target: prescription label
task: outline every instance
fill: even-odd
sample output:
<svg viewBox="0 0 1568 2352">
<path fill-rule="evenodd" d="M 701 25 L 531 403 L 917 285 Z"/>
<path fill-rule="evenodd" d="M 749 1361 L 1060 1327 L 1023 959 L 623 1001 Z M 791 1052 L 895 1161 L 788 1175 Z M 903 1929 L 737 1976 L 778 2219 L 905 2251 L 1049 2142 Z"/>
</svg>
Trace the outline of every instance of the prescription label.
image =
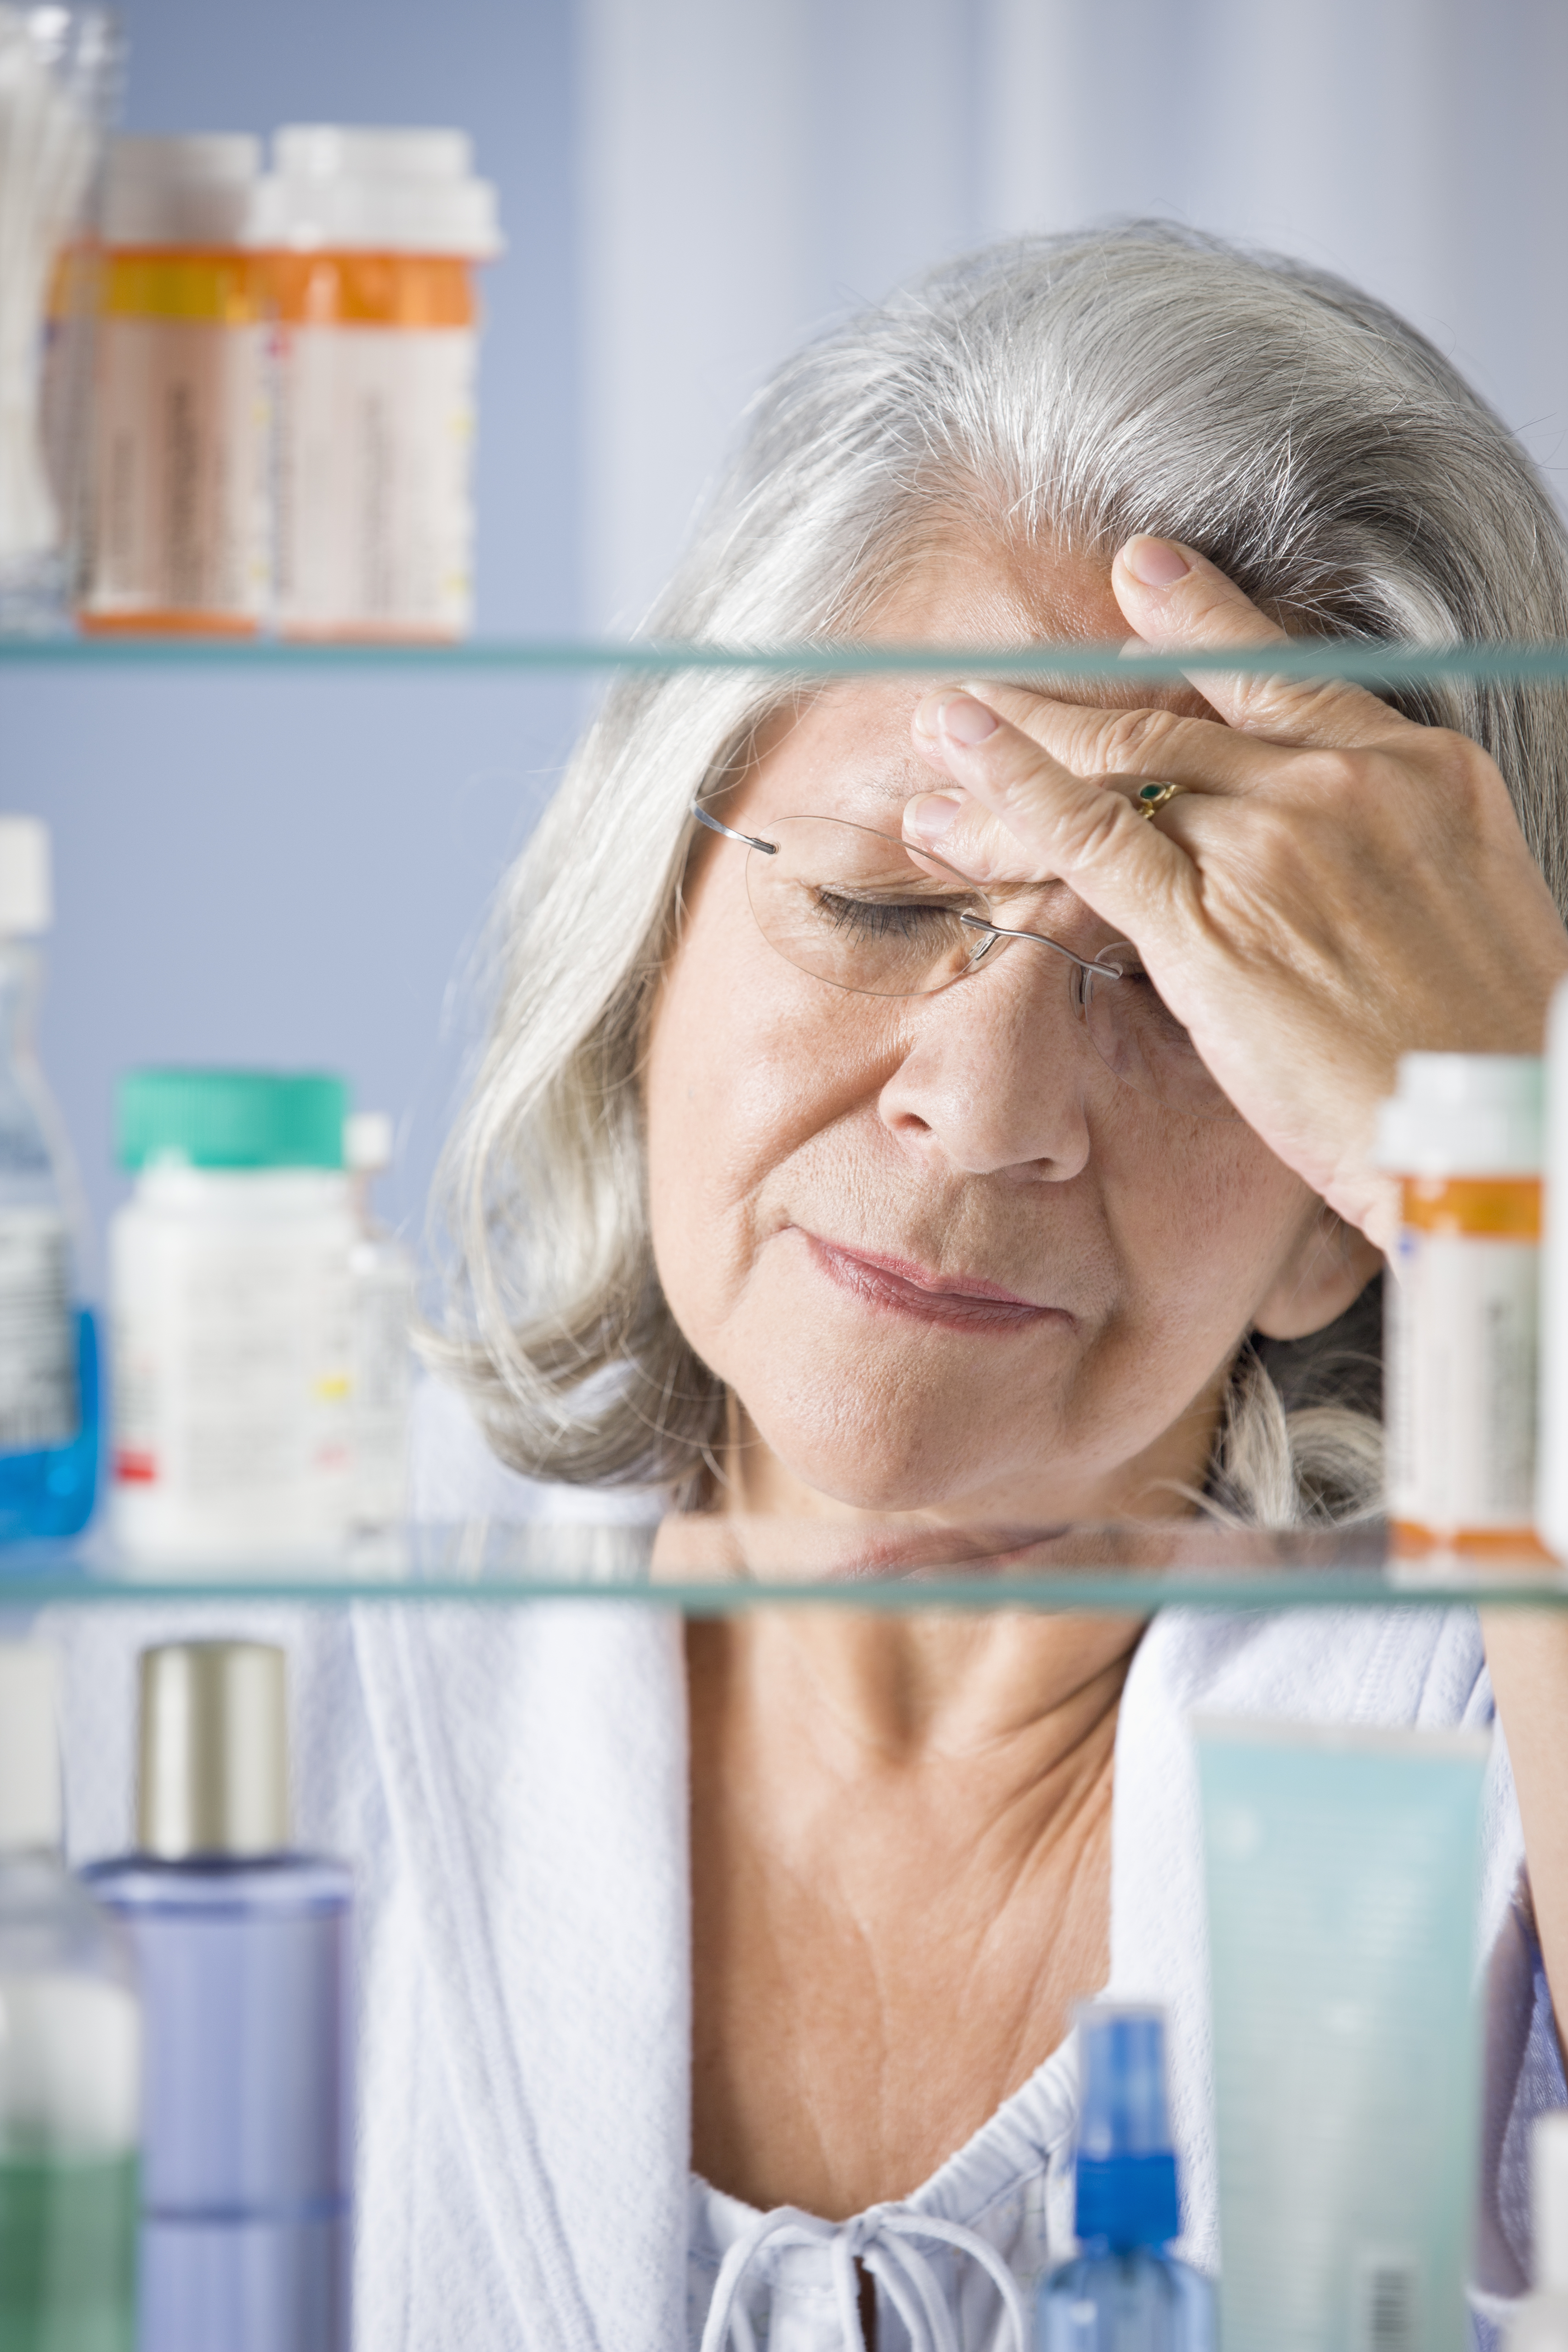
<svg viewBox="0 0 1568 2352">
<path fill-rule="evenodd" d="M 277 362 L 277 610 L 279 627 L 289 634 L 450 637 L 465 633 L 470 619 L 473 521 L 471 486 L 476 341 L 472 330 L 290 324 L 279 330 Z"/>
<path fill-rule="evenodd" d="M 76 1319 L 69 1291 L 70 1258 L 68 1234 L 64 1222 L 54 1210 L 0 1210 L 0 1454 L 32 1452 L 70 1444 L 79 1431 Z"/>
<path fill-rule="evenodd" d="M 263 329 L 167 319 L 109 316 L 101 321 L 97 380 L 94 529 L 89 615 L 104 621 L 160 615 L 255 625 L 263 614 L 267 590 L 267 417 Z"/>
<path fill-rule="evenodd" d="M 1431 1233 L 1406 1226 L 1400 1231 L 1388 1287 L 1386 1348 L 1389 1515 L 1394 1520 L 1443 1539 L 1472 1534 L 1527 1532 L 1533 1517 L 1539 1249 L 1532 1241 Z"/>
</svg>

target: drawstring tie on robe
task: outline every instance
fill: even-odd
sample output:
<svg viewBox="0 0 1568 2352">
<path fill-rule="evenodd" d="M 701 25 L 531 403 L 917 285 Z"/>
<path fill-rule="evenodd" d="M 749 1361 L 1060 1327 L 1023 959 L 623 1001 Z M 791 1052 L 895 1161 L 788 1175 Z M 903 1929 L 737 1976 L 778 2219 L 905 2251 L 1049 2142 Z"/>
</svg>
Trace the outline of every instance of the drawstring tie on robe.
<svg viewBox="0 0 1568 2352">
<path fill-rule="evenodd" d="M 757 2352 L 750 2315 L 739 2297 L 743 2276 L 764 2244 L 826 2246 L 845 2352 L 865 2352 L 855 2268 L 858 2260 L 881 2286 L 908 2331 L 914 2352 L 961 2352 L 953 2322 L 935 2273 L 913 2241 L 924 2237 L 952 2244 L 985 2268 L 997 2288 L 1010 2319 L 1017 2352 L 1030 2352 L 1030 2339 L 1022 2296 L 1016 2280 L 999 2253 L 985 2239 L 964 2226 L 894 2207 L 876 2207 L 848 2221 L 837 2224 L 786 2206 L 761 2217 L 729 2249 L 721 2266 L 700 2352 Z"/>
</svg>

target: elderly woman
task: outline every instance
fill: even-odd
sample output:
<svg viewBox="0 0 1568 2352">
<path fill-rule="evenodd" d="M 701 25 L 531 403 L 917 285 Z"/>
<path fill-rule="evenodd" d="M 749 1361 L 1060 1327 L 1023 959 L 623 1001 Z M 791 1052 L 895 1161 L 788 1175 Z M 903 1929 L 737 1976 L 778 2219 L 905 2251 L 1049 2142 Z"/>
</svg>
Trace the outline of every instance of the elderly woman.
<svg viewBox="0 0 1568 2352">
<path fill-rule="evenodd" d="M 422 1475 L 426 1513 L 595 1517 L 680 1505 L 677 1558 L 725 1527 L 789 1517 L 847 1557 L 963 1541 L 962 1529 L 1204 1512 L 1289 1527 L 1374 1509 L 1378 1458 L 1363 1362 L 1395 1204 L 1369 1155 L 1374 1109 L 1407 1047 L 1534 1053 L 1567 952 L 1564 730 L 1546 689 L 1458 684 L 1393 697 L 1200 671 L 1181 689 L 1029 688 L 958 673 L 819 681 L 686 671 L 616 687 L 509 888 L 507 971 L 488 1058 L 450 1168 L 462 1280 Z M 1568 1626 L 1433 1610 L 1155 1619 L 783 1612 L 692 1622 L 605 1606 L 363 1617 L 306 1675 L 335 1834 L 367 1858 L 362 2330 L 367 2346 L 679 2347 L 1012 2346 L 1030 2285 L 1069 2235 L 1073 2002 L 1104 1989 L 1167 2004 L 1190 2255 L 1217 2264 L 1196 1811 L 1184 1719 L 1192 1704 L 1386 1726 L 1488 1726 L 1499 1707 L 1483 1926 L 1497 1984 L 1479 2286 L 1520 2291 L 1519 2152 L 1531 2109 L 1563 2096 L 1546 1981 L 1568 1987 Z M 1435 640 L 1568 637 L 1568 546 L 1548 498 L 1502 427 L 1424 340 L 1338 280 L 1165 229 L 1009 246 L 942 273 L 807 349 L 767 392 L 653 632 L 742 644 L 833 636 L 951 646 L 1128 639 L 1162 649 L 1248 647 L 1292 635 Z"/>
</svg>

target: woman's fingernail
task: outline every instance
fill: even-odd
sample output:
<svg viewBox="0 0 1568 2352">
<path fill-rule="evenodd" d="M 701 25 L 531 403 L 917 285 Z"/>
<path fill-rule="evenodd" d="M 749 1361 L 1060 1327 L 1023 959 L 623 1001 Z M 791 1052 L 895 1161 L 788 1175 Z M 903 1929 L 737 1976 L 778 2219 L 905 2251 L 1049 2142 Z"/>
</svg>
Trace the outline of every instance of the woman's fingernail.
<svg viewBox="0 0 1568 2352">
<path fill-rule="evenodd" d="M 966 746 L 977 745 L 997 729 L 998 721 L 994 714 L 982 703 L 967 696 L 951 698 L 942 705 L 939 715 L 942 730 L 957 743 Z"/>
<path fill-rule="evenodd" d="M 1131 539 L 1121 550 L 1121 560 L 1128 570 L 1143 584 L 1158 588 L 1168 587 L 1190 572 L 1191 565 L 1184 551 L 1174 542 L 1156 537 L 1142 535 Z"/>
<path fill-rule="evenodd" d="M 943 837 L 951 829 L 958 815 L 962 803 L 955 796 L 937 793 L 917 797 L 907 803 L 903 814 L 903 829 L 906 835 L 925 843 L 932 843 Z"/>
</svg>

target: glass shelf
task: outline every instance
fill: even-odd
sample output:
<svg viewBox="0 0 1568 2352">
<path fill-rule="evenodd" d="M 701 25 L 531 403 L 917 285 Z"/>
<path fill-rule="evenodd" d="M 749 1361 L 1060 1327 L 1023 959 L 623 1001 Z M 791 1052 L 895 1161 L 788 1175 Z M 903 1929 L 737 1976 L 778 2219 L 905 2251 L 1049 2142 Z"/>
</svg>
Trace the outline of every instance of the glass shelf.
<svg viewBox="0 0 1568 2352">
<path fill-rule="evenodd" d="M 410 643 L 298 643 L 264 639 L 66 635 L 0 638 L 0 670 L 93 669 L 154 673 L 167 669 L 334 675 L 365 672 L 411 676 L 519 677 L 629 671 L 661 674 L 687 669 L 754 671 L 794 677 L 922 673 L 1174 682 L 1203 671 L 1312 679 L 1345 678 L 1388 690 L 1460 678 L 1474 681 L 1568 680 L 1568 642 L 1443 646 L 1320 640 L 1241 650 L 1128 654 L 1122 641 L 965 647 L 837 642 L 752 646 L 687 642 L 478 638 L 449 645 Z"/>
<path fill-rule="evenodd" d="M 887 1612 L 996 1610 L 1144 1614 L 1160 1607 L 1245 1610 L 1334 1606 L 1568 1606 L 1568 1572 L 1537 1557 L 1389 1557 L 1381 1523 L 1335 1533 L 1290 1536 L 1216 1528 L 1191 1520 L 1034 1531 L 1001 1528 L 920 1532 L 861 1526 L 849 1532 L 825 1523 L 670 1517 L 659 1527 L 425 1525 L 369 1540 L 333 1559 L 225 1562 L 130 1560 L 102 1536 L 76 1546 L 22 1546 L 0 1554 L 0 1611 L 52 1605 L 260 1601 L 339 1605 L 348 1601 L 506 1604 L 559 1599 L 652 1602 L 694 1615 L 722 1615 L 763 1605 L 831 1605 Z"/>
</svg>

